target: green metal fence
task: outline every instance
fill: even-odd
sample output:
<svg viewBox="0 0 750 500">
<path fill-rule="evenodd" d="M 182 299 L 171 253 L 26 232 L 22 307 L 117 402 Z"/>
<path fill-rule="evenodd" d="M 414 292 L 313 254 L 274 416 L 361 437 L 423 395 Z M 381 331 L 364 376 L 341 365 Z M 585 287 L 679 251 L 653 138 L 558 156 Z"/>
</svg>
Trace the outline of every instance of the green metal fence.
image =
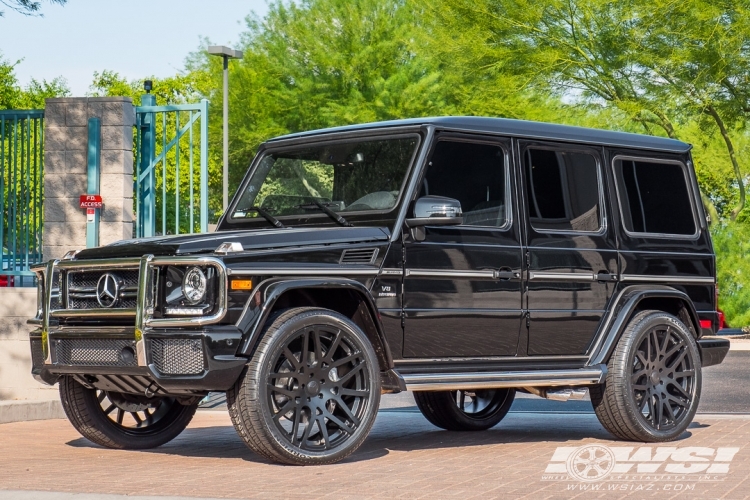
<svg viewBox="0 0 750 500">
<path fill-rule="evenodd" d="M 4 212 L 0 226 L 0 242 L 2 242 L 2 253 L 0 275 L 0 286 L 34 286 L 34 273 L 29 271 L 30 265 L 42 262 L 43 192 L 43 148 L 44 110 L 0 110 L 0 206 Z"/>
<path fill-rule="evenodd" d="M 135 170 L 135 206 L 136 218 L 135 231 L 136 237 L 146 237 L 158 235 L 208 232 L 208 100 L 196 104 L 156 106 L 154 96 L 149 94 L 143 96 L 141 106 L 136 107 Z"/>
</svg>

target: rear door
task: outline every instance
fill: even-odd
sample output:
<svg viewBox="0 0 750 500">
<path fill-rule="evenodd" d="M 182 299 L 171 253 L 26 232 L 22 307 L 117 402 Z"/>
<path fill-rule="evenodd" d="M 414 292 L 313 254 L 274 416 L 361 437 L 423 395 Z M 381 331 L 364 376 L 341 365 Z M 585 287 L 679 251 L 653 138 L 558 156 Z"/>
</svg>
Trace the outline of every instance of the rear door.
<svg viewBox="0 0 750 500">
<path fill-rule="evenodd" d="M 564 144 L 520 141 L 519 149 L 525 221 L 525 249 L 527 289 L 526 299 L 528 334 L 527 355 L 584 355 L 591 342 L 615 287 L 618 271 L 617 247 L 614 232 L 607 224 L 607 201 L 604 188 L 606 184 L 600 149 Z"/>
</svg>

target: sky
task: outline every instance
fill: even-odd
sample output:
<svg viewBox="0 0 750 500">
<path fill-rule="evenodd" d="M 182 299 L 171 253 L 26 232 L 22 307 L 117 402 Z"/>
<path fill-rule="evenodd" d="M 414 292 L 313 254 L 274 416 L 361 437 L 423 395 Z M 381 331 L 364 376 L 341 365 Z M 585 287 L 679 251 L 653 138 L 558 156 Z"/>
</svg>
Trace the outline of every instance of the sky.
<svg viewBox="0 0 750 500">
<path fill-rule="evenodd" d="M 65 6 L 43 2 L 43 17 L 28 17 L 14 12 L 0 4 L 5 13 L 0 19 L 0 56 L 11 62 L 23 59 L 14 69 L 20 84 L 24 87 L 32 78 L 49 80 L 62 75 L 67 81 L 73 96 L 84 96 L 88 92 L 95 71 L 113 70 L 130 80 L 147 76 L 163 77 L 173 75 L 183 68 L 186 56 L 198 48 L 204 36 L 214 44 L 231 46 L 239 41 L 239 34 L 245 30 L 245 17 L 253 11 L 261 17 L 269 11 L 265 0 L 69 0 Z"/>
</svg>

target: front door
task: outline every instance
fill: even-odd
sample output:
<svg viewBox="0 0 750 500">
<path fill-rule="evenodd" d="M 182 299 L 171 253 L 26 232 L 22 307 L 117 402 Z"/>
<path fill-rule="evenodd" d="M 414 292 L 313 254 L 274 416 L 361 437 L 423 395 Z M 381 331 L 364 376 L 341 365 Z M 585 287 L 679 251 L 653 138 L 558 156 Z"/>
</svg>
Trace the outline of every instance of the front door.
<svg viewBox="0 0 750 500">
<path fill-rule="evenodd" d="M 607 227 L 604 171 L 598 149 L 546 143 L 520 142 L 519 151 L 525 213 L 525 249 L 527 289 L 528 329 L 527 355 L 581 355 L 585 354 L 606 308 L 615 286 L 618 272 L 616 242 L 612 229 Z"/>
<path fill-rule="evenodd" d="M 436 195 L 454 198 L 461 202 L 464 222 L 461 226 L 425 227 L 424 241 L 416 241 L 406 232 L 405 240 L 404 312 L 405 322 L 403 354 L 405 358 L 427 358 L 501 356 L 516 355 L 522 314 L 521 293 L 521 255 L 520 234 L 511 195 L 512 173 L 510 168 L 511 144 L 509 140 L 488 140 L 466 136 L 441 135 L 434 145 L 422 180 L 419 196 Z"/>
</svg>

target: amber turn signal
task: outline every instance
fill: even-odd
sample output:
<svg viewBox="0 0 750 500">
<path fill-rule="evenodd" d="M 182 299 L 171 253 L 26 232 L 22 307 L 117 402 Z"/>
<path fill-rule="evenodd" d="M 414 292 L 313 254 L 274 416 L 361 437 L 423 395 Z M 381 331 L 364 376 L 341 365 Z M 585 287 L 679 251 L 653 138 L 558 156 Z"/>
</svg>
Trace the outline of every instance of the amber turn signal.
<svg viewBox="0 0 750 500">
<path fill-rule="evenodd" d="M 231 290 L 251 290 L 252 288 L 252 280 L 231 280 Z"/>
</svg>

